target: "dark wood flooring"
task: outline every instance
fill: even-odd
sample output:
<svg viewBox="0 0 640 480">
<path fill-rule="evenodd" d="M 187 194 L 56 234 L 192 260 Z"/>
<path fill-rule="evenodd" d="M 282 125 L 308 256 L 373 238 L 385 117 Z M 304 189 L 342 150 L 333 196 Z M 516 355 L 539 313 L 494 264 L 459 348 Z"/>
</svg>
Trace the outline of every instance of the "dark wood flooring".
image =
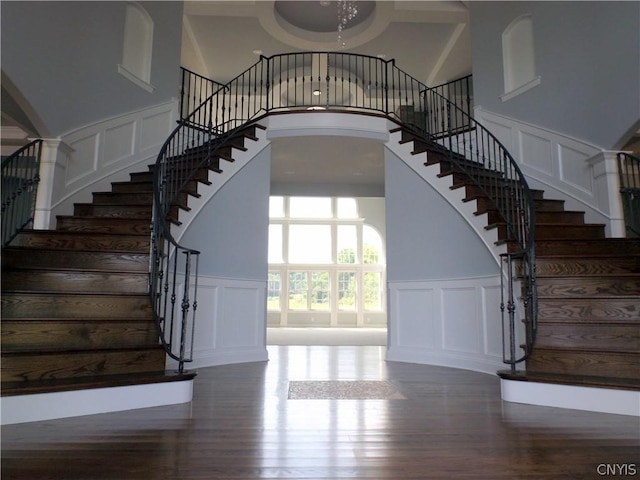
<svg viewBox="0 0 640 480">
<path fill-rule="evenodd" d="M 602 478 L 603 465 L 631 465 L 640 476 L 640 418 L 506 403 L 500 400 L 499 379 L 495 376 L 441 367 L 384 362 L 384 347 L 270 346 L 270 362 L 202 368 L 195 380 L 194 398 L 191 404 L 7 426 L 2 429 L 2 479 L 89 479 L 93 480 L 174 479 L 414 479 L 595 479 Z M 395 400 L 288 400 L 289 380 L 388 380 L 407 398 Z"/>
</svg>

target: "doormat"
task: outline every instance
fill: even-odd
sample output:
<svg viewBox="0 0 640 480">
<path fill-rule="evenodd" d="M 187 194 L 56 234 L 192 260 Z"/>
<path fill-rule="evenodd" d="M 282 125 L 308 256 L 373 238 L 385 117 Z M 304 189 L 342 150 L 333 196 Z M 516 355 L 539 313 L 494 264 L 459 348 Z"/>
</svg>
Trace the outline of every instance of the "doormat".
<svg viewBox="0 0 640 480">
<path fill-rule="evenodd" d="M 288 399 L 316 399 L 331 400 L 354 399 L 358 400 L 381 399 L 406 399 L 393 385 L 385 381 L 290 381 Z"/>
</svg>

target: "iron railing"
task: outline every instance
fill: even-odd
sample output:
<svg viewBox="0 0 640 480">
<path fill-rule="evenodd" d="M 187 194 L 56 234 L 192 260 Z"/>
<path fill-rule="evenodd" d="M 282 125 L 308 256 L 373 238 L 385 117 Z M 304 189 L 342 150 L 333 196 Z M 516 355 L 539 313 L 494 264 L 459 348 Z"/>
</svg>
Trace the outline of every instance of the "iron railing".
<svg viewBox="0 0 640 480">
<path fill-rule="evenodd" d="M 492 203 L 487 209 L 497 212 L 493 225 L 508 244 L 508 252 L 501 255 L 503 272 L 502 277 L 506 282 L 502 291 L 501 309 L 503 317 L 503 329 L 505 336 L 503 361 L 515 371 L 515 365 L 526 359 L 534 344 L 537 327 L 537 310 L 534 237 L 535 229 L 535 214 L 532 194 L 522 171 L 505 147 L 487 130 L 472 118 L 469 113 L 456 105 L 434 89 L 426 89 L 424 102 L 428 107 L 426 130 L 431 140 L 442 147 L 454 170 L 462 172 L 472 179 L 474 184 Z M 523 343 L 519 339 L 518 319 L 524 321 L 525 329 Z M 522 284 L 520 294 L 514 288 L 516 267 Z M 523 312 L 518 316 L 517 297 L 522 299 Z M 524 354 L 518 356 L 516 352 L 518 344 L 524 344 Z"/>
<path fill-rule="evenodd" d="M 625 222 L 625 228 L 627 237 L 640 237 L 640 158 L 634 156 L 628 153 L 622 152 L 617 154 L 620 183 L 620 191 L 622 198 L 623 209 Z"/>
<path fill-rule="evenodd" d="M 42 140 L 38 139 L 26 145 L 2 161 L 1 169 L 2 187 L 1 221 L 2 225 L 2 247 L 7 246 L 20 231 L 33 225 L 37 190 L 40 179 L 39 174 Z"/>
<path fill-rule="evenodd" d="M 444 98 L 450 103 L 456 107 L 451 113 L 450 122 L 447 126 L 447 133 L 468 130 L 469 128 L 469 119 L 473 117 L 473 89 L 472 76 L 468 75 L 459 79 L 434 87 L 429 88 L 431 101 L 437 103 L 437 98 Z M 440 117 L 440 122 L 444 119 Z"/>
<path fill-rule="evenodd" d="M 256 63 L 225 85 L 219 88 L 187 115 L 183 109 L 179 125 L 165 143 L 155 165 L 154 208 L 150 286 L 156 319 L 169 355 L 179 361 L 181 370 L 184 362 L 190 361 L 196 306 L 195 287 L 191 295 L 189 275 L 196 278 L 198 252 L 179 245 L 172 237 L 170 227 L 187 185 L 198 172 L 205 168 L 216 169 L 220 152 L 239 131 L 269 114 L 283 112 L 332 110 L 383 115 L 430 142 L 437 142 L 444 151 L 446 147 L 451 153 L 450 158 L 493 198 L 515 247 L 509 259 L 519 256 L 528 271 L 533 272 L 533 213 L 529 191 L 523 176 L 512 158 L 493 136 L 474 122 L 470 114 L 471 102 L 465 98 L 458 108 L 445 96 L 452 92 L 457 97 L 463 92 L 470 93 L 470 81 L 466 77 L 453 85 L 431 89 L 395 66 L 395 61 L 370 56 L 337 52 L 303 52 L 261 57 Z M 533 273 L 527 275 L 527 288 L 534 288 Z M 474 148 L 465 136 L 476 131 Z M 528 306 L 534 305 L 534 293 L 527 293 Z M 484 180 L 492 175 L 497 179 L 488 187 Z M 504 360 L 513 364 L 520 360 L 512 356 Z"/>
<path fill-rule="evenodd" d="M 181 83 L 180 100 L 180 117 L 184 118 L 187 116 L 224 85 L 194 72 L 181 66 L 181 75 L 182 79 Z"/>
</svg>

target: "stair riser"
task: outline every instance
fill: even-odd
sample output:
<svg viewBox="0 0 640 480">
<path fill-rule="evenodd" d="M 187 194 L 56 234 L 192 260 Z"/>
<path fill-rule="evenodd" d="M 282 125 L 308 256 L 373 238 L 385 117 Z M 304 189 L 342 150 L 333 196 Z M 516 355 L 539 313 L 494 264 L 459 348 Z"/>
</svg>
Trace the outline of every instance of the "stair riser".
<svg viewBox="0 0 640 480">
<path fill-rule="evenodd" d="M 542 259 L 538 257 L 536 261 L 536 271 L 539 276 L 550 275 L 610 275 L 635 273 L 640 274 L 640 257 L 605 257 L 601 259 L 595 258 L 586 258 L 582 260 L 575 259 L 557 260 L 546 258 Z"/>
<path fill-rule="evenodd" d="M 147 171 L 149 172 L 139 172 L 131 173 L 130 176 L 130 182 L 135 183 L 140 183 L 138 182 L 147 183 L 153 182 L 154 176 L 152 171 Z"/>
<path fill-rule="evenodd" d="M 146 347 L 157 345 L 158 340 L 155 324 L 150 321 L 115 321 L 111 320 L 86 322 L 80 321 L 30 321 L 26 320 L 16 321 L 3 320 L 2 325 L 2 348 L 4 352 L 59 348 L 74 349 L 105 349 L 109 348 Z"/>
<path fill-rule="evenodd" d="M 454 184 L 453 188 L 465 188 L 465 195 L 470 198 L 474 197 L 487 195 L 493 197 L 502 198 L 508 195 L 508 192 L 500 184 L 492 183 L 490 180 L 480 181 L 480 185 L 468 183 L 463 186 Z M 532 191 L 532 193 L 536 199 L 542 200 L 543 191 L 537 191 Z"/>
<path fill-rule="evenodd" d="M 598 241 L 594 242 L 588 241 L 581 241 L 577 238 L 570 241 L 554 241 L 549 239 L 545 240 L 536 240 L 536 252 L 537 258 L 552 256 L 570 255 L 582 257 L 593 255 L 627 256 L 640 255 L 640 242 L 630 241 L 617 241 L 614 239 L 608 239 L 605 241 Z"/>
<path fill-rule="evenodd" d="M 640 344 L 640 327 L 636 325 L 602 325 L 571 323 L 562 324 L 539 322 L 536 340 L 536 348 L 542 347 L 565 348 L 569 345 L 575 349 L 593 351 L 613 351 L 630 352 L 637 351 Z"/>
<path fill-rule="evenodd" d="M 579 297 L 581 296 L 591 298 L 617 296 L 633 296 L 640 297 L 640 276 L 636 277 L 575 277 L 563 278 L 553 277 L 551 278 L 538 276 L 537 282 L 538 290 L 538 297 Z"/>
<path fill-rule="evenodd" d="M 93 193 L 93 203 L 99 205 L 112 205 L 110 204 L 119 205 L 151 205 L 153 202 L 153 195 L 151 192 L 147 193 L 121 193 L 99 192 L 97 193 Z"/>
<path fill-rule="evenodd" d="M 594 225 L 536 225 L 535 232 L 536 241 L 540 240 L 557 239 L 600 239 L 605 238 L 604 226 Z M 507 229 L 505 225 L 498 225 L 498 238 L 504 240 L 508 238 L 507 233 Z"/>
<path fill-rule="evenodd" d="M 97 375 L 113 375 L 159 371 L 164 369 L 165 355 L 163 350 L 159 348 L 150 350 L 79 352 L 72 355 L 65 353 L 36 353 L 31 355 L 19 353 L 2 355 L 1 376 L 2 381 L 25 381 L 45 379 L 56 379 L 85 377 Z"/>
<path fill-rule="evenodd" d="M 124 318 L 149 320 L 153 318 L 149 297 L 143 295 L 139 296 L 80 295 L 66 294 L 35 294 L 3 293 L 1 302 L 3 319 L 32 318 L 105 319 L 114 318 Z"/>
<path fill-rule="evenodd" d="M 147 182 L 137 181 L 139 182 L 120 182 L 111 184 L 111 192 L 119 194 L 149 194 L 153 192 L 153 184 L 151 181 Z"/>
<path fill-rule="evenodd" d="M 21 271 L 4 271 L 2 275 L 3 291 L 22 291 L 71 293 L 146 294 L 148 289 L 148 275 L 141 273 L 109 273 L 77 272 L 65 272 L 43 271 L 25 270 Z"/>
<path fill-rule="evenodd" d="M 150 238 L 146 235 L 115 235 L 64 233 L 50 233 L 43 231 L 21 232 L 11 244 L 15 246 L 50 249 L 75 250 L 115 251 L 126 252 L 148 252 L 150 243 Z"/>
<path fill-rule="evenodd" d="M 573 212 L 553 211 L 549 212 L 545 211 L 544 212 L 536 211 L 535 214 L 536 223 L 547 224 L 557 223 L 559 224 L 584 225 L 584 214 L 581 212 Z M 502 216 L 497 211 L 493 210 L 488 212 L 488 217 L 487 224 L 499 223 L 504 221 Z M 516 215 L 515 211 L 511 214 Z"/>
<path fill-rule="evenodd" d="M 585 239 L 589 238 L 596 239 L 605 238 L 605 231 L 604 226 L 596 225 L 560 225 L 556 226 L 550 225 L 540 225 L 536 224 L 535 235 L 537 240 L 541 240 L 559 238 L 563 238 L 574 239 L 572 238 Z"/>
<path fill-rule="evenodd" d="M 9 254 L 2 255 L 2 269 L 33 268 L 40 268 L 63 269 L 71 268 L 85 270 L 120 271 L 147 273 L 149 269 L 149 256 L 148 252 L 144 254 L 107 253 L 101 252 L 67 251 L 57 251 L 33 249 L 12 249 Z"/>
<path fill-rule="evenodd" d="M 536 213 L 539 210 L 560 212 L 564 211 L 564 204 L 562 201 L 552 200 L 535 200 L 534 205 Z M 473 199 L 477 202 L 477 211 L 482 212 L 496 210 L 496 206 L 494 202 L 486 197 L 481 196 Z"/>
<path fill-rule="evenodd" d="M 536 211 L 535 218 L 537 223 L 557 223 L 579 225 L 584 225 L 584 212 L 562 211 Z"/>
<path fill-rule="evenodd" d="M 81 216 L 92 216 L 116 218 L 131 218 L 142 219 L 150 221 L 152 216 L 152 205 L 106 205 L 82 204 L 76 204 L 74 207 L 74 215 Z"/>
<path fill-rule="evenodd" d="M 640 297 L 628 297 L 630 298 L 593 299 L 541 298 L 538 302 L 538 318 L 542 321 L 569 321 L 576 320 L 592 322 L 637 322 L 640 326 Z"/>
<path fill-rule="evenodd" d="M 585 352 L 558 351 L 538 349 L 531 358 L 527 360 L 526 368 L 528 372 L 540 373 L 563 374 L 608 377 L 614 377 L 640 379 L 640 368 L 638 368 L 640 356 L 636 354 Z"/>
<path fill-rule="evenodd" d="M 147 183 L 141 183 L 126 182 L 124 183 L 112 183 L 112 194 L 131 195 L 148 195 L 153 193 L 153 185 L 151 182 Z M 183 191 L 191 194 L 196 195 L 198 191 L 198 181 L 190 181 L 183 187 Z"/>
<path fill-rule="evenodd" d="M 123 218 L 110 220 L 103 217 L 58 217 L 56 226 L 58 231 L 88 232 L 95 233 L 128 234 L 142 234 L 149 235 L 151 231 L 150 222 L 140 219 L 128 219 Z"/>
</svg>

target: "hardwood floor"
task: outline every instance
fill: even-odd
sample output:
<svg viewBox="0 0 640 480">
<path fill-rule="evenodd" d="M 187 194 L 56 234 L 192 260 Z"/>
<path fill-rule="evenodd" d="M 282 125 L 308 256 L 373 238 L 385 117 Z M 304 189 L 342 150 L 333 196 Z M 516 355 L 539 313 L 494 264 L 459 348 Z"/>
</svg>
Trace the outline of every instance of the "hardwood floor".
<svg viewBox="0 0 640 480">
<path fill-rule="evenodd" d="M 557 479 L 600 478 L 608 465 L 625 465 L 627 474 L 640 471 L 640 418 L 504 403 L 500 400 L 499 383 L 497 376 L 446 368 L 384 361 L 384 346 L 269 346 L 270 362 L 203 368 L 198 370 L 192 404 L 8 426 L 2 428 L 2 479 L 114 479 L 355 479 Z M 407 399 L 381 400 L 288 400 L 289 380 L 387 380 Z"/>
</svg>

